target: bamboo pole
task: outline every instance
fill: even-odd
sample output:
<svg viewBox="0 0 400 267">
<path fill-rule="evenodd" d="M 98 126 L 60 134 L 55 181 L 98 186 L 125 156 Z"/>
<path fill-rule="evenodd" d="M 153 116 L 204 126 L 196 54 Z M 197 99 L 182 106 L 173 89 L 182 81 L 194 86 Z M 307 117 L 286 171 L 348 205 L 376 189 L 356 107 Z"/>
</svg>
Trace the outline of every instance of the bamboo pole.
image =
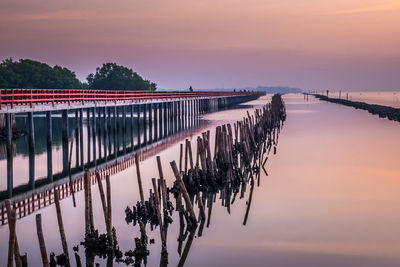
<svg viewBox="0 0 400 267">
<path fill-rule="evenodd" d="M 165 184 L 165 182 L 163 174 L 162 166 L 160 158 L 160 156 L 158 156 L 156 157 L 158 169 L 161 182 L 161 189 L 162 195 L 163 209 L 166 210 L 167 208 L 167 192 Z"/>
<path fill-rule="evenodd" d="M 139 155 L 137 154 L 135 154 L 135 158 L 136 168 L 138 182 L 140 197 L 142 205 L 143 204 L 145 203 L 144 198 L 143 190 L 142 185 L 140 170 L 139 165 Z"/>
<path fill-rule="evenodd" d="M 190 198 L 182 179 L 181 174 L 180 174 L 175 161 L 171 161 L 170 164 L 172 168 L 175 175 L 177 181 L 180 187 L 180 191 L 182 192 L 183 197 L 185 201 L 186 207 L 189 212 L 191 221 L 195 225 L 197 225 L 197 221 L 196 218 Z"/>
<path fill-rule="evenodd" d="M 180 152 L 179 167 L 179 171 L 182 172 L 182 164 L 183 150 L 183 145 L 181 142 L 180 147 Z"/>
<path fill-rule="evenodd" d="M 41 218 L 41 214 L 37 214 L 36 217 L 37 237 L 38 235 L 39 244 L 41 255 L 43 266 L 44 267 L 49 267 L 49 263 L 48 259 L 47 254 L 44 237 L 43 236 L 42 222 Z"/>
<path fill-rule="evenodd" d="M 160 208 L 160 204 L 157 186 L 156 179 L 154 178 L 152 178 L 152 182 L 156 201 L 155 206 L 156 204 L 157 215 L 159 222 L 160 233 L 162 244 L 162 250 L 165 251 L 166 249 L 166 243 L 165 236 L 162 219 Z"/>
<path fill-rule="evenodd" d="M 189 159 L 190 165 L 190 167 L 193 171 L 193 158 L 191 144 L 190 140 L 187 139 L 186 142 L 187 147 L 188 147 Z"/>
<path fill-rule="evenodd" d="M 70 264 L 70 260 L 69 256 L 68 249 L 65 232 L 64 229 L 62 217 L 60 204 L 59 197 L 59 193 L 57 189 L 54 189 L 54 194 L 55 204 L 56 208 L 57 218 L 59 229 L 62 245 L 63 251 L 66 258 L 66 264 L 67 267 L 71 266 Z"/>
</svg>

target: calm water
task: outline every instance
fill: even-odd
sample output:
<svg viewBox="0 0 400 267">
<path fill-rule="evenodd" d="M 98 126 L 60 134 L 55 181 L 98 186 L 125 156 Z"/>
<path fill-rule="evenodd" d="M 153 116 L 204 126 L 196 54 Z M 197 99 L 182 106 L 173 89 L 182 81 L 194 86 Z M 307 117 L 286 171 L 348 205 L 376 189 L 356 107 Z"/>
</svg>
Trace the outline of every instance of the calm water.
<svg viewBox="0 0 400 267">
<path fill-rule="evenodd" d="M 312 99 L 305 101 L 302 95 L 286 95 L 287 119 L 279 137 L 276 155 L 271 155 L 266 165 L 269 176 L 261 173 L 261 186 L 255 187 L 247 226 L 242 225 L 249 193 L 248 189 L 244 198 L 236 200 L 229 215 L 218 196 L 213 206 L 210 226 L 204 229 L 202 236 L 194 239 L 185 266 L 393 266 L 400 266 L 400 196 L 397 191 L 400 186 L 400 168 L 398 162 L 398 153 L 400 146 L 400 124 L 371 115 L 364 111 Z M 124 251 L 134 248 L 134 238 L 140 236 L 139 227 L 125 223 L 125 207 L 134 205 L 139 199 L 135 167 L 132 167 L 111 177 L 113 220 L 120 248 Z M 72 259 L 72 247 L 83 241 L 84 227 L 84 196 L 82 191 L 77 193 L 77 208 L 73 208 L 71 198 L 62 200 L 61 205 L 67 238 Z M 41 262 L 35 224 L 35 213 L 17 221 L 17 232 L 21 253 L 27 252 L 30 265 L 39 266 Z M 202 131 L 210 129 L 213 137 L 216 125 L 241 119 L 247 110 L 259 107 L 269 101 L 270 97 L 266 96 L 258 100 L 246 103 L 241 109 L 228 110 L 210 114 L 203 117 L 205 128 L 192 131 L 189 137 L 193 143 Z M 47 252 L 62 253 L 54 205 L 41 209 Z M 173 212 L 173 221 L 168 230 L 168 249 L 170 266 L 176 266 L 180 258 L 178 253 L 179 219 L 178 212 Z M 164 174 L 170 187 L 174 181 L 169 161 L 179 159 L 179 145 L 184 139 L 158 154 L 163 162 Z M 145 198 L 152 187 L 151 178 L 158 177 L 155 156 L 140 162 Z M 159 266 L 161 248 L 158 229 L 151 231 L 148 227 L 147 234 L 156 241 L 149 245 L 148 266 Z M 97 186 L 92 186 L 95 227 L 105 232 L 104 220 Z M 8 226 L 0 226 L 0 267 L 7 263 L 8 236 Z M 79 253 L 84 260 L 84 254 L 82 246 Z M 104 261 L 95 259 L 104 266 Z M 18 166 L 18 159 L 13 163 Z"/>
</svg>

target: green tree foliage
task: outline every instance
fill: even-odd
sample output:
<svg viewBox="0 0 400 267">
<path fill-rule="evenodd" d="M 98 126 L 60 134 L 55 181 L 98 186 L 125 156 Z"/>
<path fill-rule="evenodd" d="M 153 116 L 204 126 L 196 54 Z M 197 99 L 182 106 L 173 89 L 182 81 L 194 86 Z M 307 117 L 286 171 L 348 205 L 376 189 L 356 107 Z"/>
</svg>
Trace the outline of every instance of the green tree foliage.
<svg viewBox="0 0 400 267">
<path fill-rule="evenodd" d="M 0 88 L 27 88 L 50 89 L 80 89 L 86 86 L 76 78 L 75 73 L 68 69 L 55 65 L 57 66 L 52 67 L 44 63 L 27 59 L 22 59 L 18 61 L 14 61 L 11 59 L 5 59 L 0 65 Z"/>
<path fill-rule="evenodd" d="M 145 80 L 139 75 L 131 69 L 123 66 L 118 65 L 115 63 L 104 63 L 101 68 L 96 68 L 96 73 L 88 75 L 87 79 L 88 83 L 88 87 L 92 89 L 113 90 L 143 90 L 152 91 L 156 90 L 156 84 L 147 80 Z"/>
</svg>

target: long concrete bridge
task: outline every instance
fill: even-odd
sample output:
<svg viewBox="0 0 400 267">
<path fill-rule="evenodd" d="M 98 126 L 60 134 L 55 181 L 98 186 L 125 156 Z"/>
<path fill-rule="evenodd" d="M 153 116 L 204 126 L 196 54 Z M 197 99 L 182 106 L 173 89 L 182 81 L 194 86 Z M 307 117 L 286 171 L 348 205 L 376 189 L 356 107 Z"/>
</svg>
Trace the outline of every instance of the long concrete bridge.
<svg viewBox="0 0 400 267">
<path fill-rule="evenodd" d="M 118 159 L 175 134 L 195 126 L 198 115 L 226 108 L 235 104 L 256 99 L 264 93 L 256 92 L 159 92 L 125 91 L 85 90 L 16 89 L 0 89 L 0 115 L 5 121 L 7 165 L 7 188 L 0 192 L 0 200 L 33 191 L 40 187 L 62 180 L 69 176 L 76 177 L 81 177 L 85 169 L 93 168 Z M 29 159 L 29 176 L 26 184 L 14 187 L 14 157 L 15 145 L 12 132 L 12 117 L 16 115 L 25 117 L 27 122 L 27 144 Z M 46 122 L 37 134 L 46 136 L 47 158 L 47 176 L 35 179 L 35 124 L 40 114 Z M 55 116 L 61 124 L 62 164 L 62 172 L 53 173 L 53 133 Z M 75 140 L 74 157 L 75 164 L 71 166 L 72 144 Z M 87 131 L 84 141 L 84 130 L 85 126 Z M 61 121 L 58 118 L 61 114 Z"/>
</svg>

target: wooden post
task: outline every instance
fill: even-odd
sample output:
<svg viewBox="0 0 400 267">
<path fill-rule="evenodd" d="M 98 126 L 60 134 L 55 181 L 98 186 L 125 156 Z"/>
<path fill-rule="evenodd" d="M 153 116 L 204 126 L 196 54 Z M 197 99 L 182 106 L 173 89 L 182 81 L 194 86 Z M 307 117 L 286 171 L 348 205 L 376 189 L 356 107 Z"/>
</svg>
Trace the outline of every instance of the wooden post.
<svg viewBox="0 0 400 267">
<path fill-rule="evenodd" d="M 15 260 L 16 266 L 18 267 L 22 266 L 22 262 L 20 257 L 20 253 L 17 236 L 15 233 L 14 249 L 13 249 Z M 5 202 L 5 205 L 7 214 L 7 218 L 9 218 L 12 216 L 11 213 L 12 212 L 11 203 L 9 199 L 8 198 Z M 10 229 L 9 229 L 10 231 L 12 230 Z M 10 225 L 9 226 L 10 228 Z"/>
<path fill-rule="evenodd" d="M 163 205 L 163 209 L 166 210 L 167 208 L 167 192 L 165 184 L 165 180 L 164 179 L 162 167 L 161 163 L 160 156 L 158 156 L 156 157 L 159 173 L 160 178 L 161 182 L 162 196 Z"/>
<path fill-rule="evenodd" d="M 156 180 L 155 178 L 152 178 L 153 187 L 156 200 L 156 206 L 157 214 L 159 222 L 160 233 L 162 244 L 162 250 L 165 251 L 166 249 L 166 245 L 165 234 L 163 230 L 163 225 L 160 208 L 160 199 L 158 194 L 158 190 Z"/>
<path fill-rule="evenodd" d="M 180 174 L 175 161 L 171 161 L 170 164 L 172 168 L 175 175 L 177 181 L 180 187 L 180 191 L 181 191 L 185 201 L 187 210 L 189 211 L 191 222 L 192 220 L 193 225 L 197 225 L 197 221 L 189 195 L 185 186 L 182 179 L 181 174 Z"/>
<path fill-rule="evenodd" d="M 190 167 L 193 171 L 193 158 L 191 144 L 190 140 L 187 139 L 186 142 L 187 147 L 188 147 L 189 159 L 190 165 Z"/>
<path fill-rule="evenodd" d="M 37 214 L 36 217 L 36 222 L 37 232 L 39 243 L 40 248 L 43 267 L 49 267 L 49 263 L 48 259 L 47 254 L 45 243 L 43 235 L 42 224 L 41 218 L 41 214 Z"/>
<path fill-rule="evenodd" d="M 55 204 L 56 208 L 57 218 L 59 229 L 62 245 L 63 251 L 66 258 L 66 260 L 67 266 L 71 266 L 69 256 L 67 243 L 64 229 L 62 217 L 60 204 L 59 197 L 59 193 L 57 189 L 55 187 L 54 190 L 54 194 Z"/>
<path fill-rule="evenodd" d="M 9 240 L 8 259 L 8 267 L 13 267 L 13 263 L 15 244 L 16 236 L 15 232 L 16 218 L 16 214 L 15 210 L 11 210 L 9 215 L 8 215 L 9 233 Z"/>
<path fill-rule="evenodd" d="M 183 152 L 183 145 L 181 142 L 180 147 L 180 151 L 179 166 L 179 171 L 182 172 L 182 158 L 183 154 L 182 156 Z"/>
<path fill-rule="evenodd" d="M 142 205 L 145 201 L 144 200 L 144 196 L 143 191 L 141 177 L 139 165 L 139 156 L 136 152 L 135 157 L 136 169 L 138 182 L 139 190 L 141 201 Z"/>
</svg>

